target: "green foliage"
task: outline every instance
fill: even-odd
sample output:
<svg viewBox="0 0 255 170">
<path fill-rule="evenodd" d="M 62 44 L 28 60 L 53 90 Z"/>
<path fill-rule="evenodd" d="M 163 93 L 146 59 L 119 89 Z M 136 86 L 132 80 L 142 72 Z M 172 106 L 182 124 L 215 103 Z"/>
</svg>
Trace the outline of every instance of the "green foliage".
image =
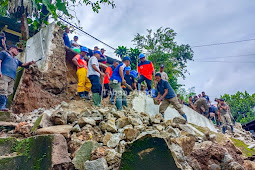
<svg viewBox="0 0 255 170">
<path fill-rule="evenodd" d="M 245 91 L 244 93 L 238 91 L 237 93 L 233 95 L 225 94 L 222 96 L 221 97 L 225 99 L 229 104 L 231 112 L 233 116 L 236 120 L 238 122 L 245 124 L 255 119 L 255 114 L 254 110 L 255 104 L 255 94 L 250 95 L 250 94 Z"/>
<path fill-rule="evenodd" d="M 29 0 L 32 2 L 29 4 L 33 4 L 33 8 L 32 12 L 25 14 L 27 15 L 28 23 L 30 27 L 30 31 L 34 33 L 38 32 L 42 26 L 50 24 L 48 22 L 48 18 L 51 16 L 56 22 L 59 17 L 60 17 L 68 19 L 72 19 L 75 17 L 69 12 L 71 11 L 75 11 L 75 8 L 84 4 L 87 6 L 91 6 L 92 10 L 97 13 L 98 13 L 101 8 L 101 5 L 107 4 L 112 6 L 112 8 L 115 8 L 115 4 L 113 0 L 99 0 L 95 1 L 89 0 L 72 0 L 68 1 L 58 0 L 54 1 L 50 0 Z M 8 14 L 8 7 L 9 1 L 7 0 L 1 0 L 0 3 L 1 6 L 0 11 L 0 15 L 5 16 Z M 19 19 L 20 19 L 22 13 L 18 13 L 19 10 L 13 10 L 16 12 L 12 13 L 12 17 L 13 16 Z M 12 3 L 11 5 L 15 4 L 14 8 L 19 8 L 16 3 Z M 9 13 L 11 13 L 10 10 Z"/>
<path fill-rule="evenodd" d="M 118 46 L 118 48 L 113 52 L 122 59 L 125 55 L 127 55 L 129 51 L 127 47 L 122 46 Z"/>
<path fill-rule="evenodd" d="M 180 87 L 176 92 L 178 94 L 180 94 L 180 99 L 185 101 L 187 104 L 189 101 L 189 96 L 195 96 L 196 95 L 195 91 L 195 87 L 192 87 L 187 90 L 184 88 Z"/>
<path fill-rule="evenodd" d="M 139 49 L 136 48 L 132 49 L 134 48 L 130 48 L 129 53 L 130 54 L 128 54 L 131 59 L 131 68 L 136 70 L 137 69 L 137 65 L 139 61 L 139 54 L 141 53 Z"/>
<path fill-rule="evenodd" d="M 161 64 L 165 64 L 165 72 L 168 74 L 171 85 L 176 91 L 181 85 L 176 81 L 180 77 L 185 78 L 184 72 L 187 73 L 186 65 L 188 61 L 193 59 L 193 52 L 191 48 L 188 44 L 186 45 L 183 44 L 179 46 L 175 40 L 176 34 L 173 29 L 160 27 L 153 34 L 152 30 L 147 30 L 147 35 L 143 35 L 137 34 L 133 40 L 133 41 L 138 49 L 146 51 L 149 60 L 153 62 L 155 69 L 158 70 Z"/>
</svg>

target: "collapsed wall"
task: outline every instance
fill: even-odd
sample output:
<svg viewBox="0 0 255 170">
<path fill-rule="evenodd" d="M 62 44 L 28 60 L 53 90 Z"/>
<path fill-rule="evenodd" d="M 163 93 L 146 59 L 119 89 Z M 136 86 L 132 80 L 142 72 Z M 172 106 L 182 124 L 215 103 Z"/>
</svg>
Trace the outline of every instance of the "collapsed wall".
<svg viewBox="0 0 255 170">
<path fill-rule="evenodd" d="M 154 116 L 159 113 L 159 105 L 155 105 L 153 99 L 143 94 L 141 94 L 137 97 L 135 97 L 132 103 L 133 104 L 133 108 L 138 112 L 143 112 L 149 114 L 150 116 Z M 192 109 L 184 105 L 183 106 L 183 110 L 187 116 L 188 122 L 202 127 L 208 127 L 211 131 L 216 132 L 218 131 L 216 129 L 212 122 L 202 115 L 198 113 Z M 176 117 L 180 116 L 178 112 L 178 111 L 171 107 L 168 107 L 166 111 L 165 112 L 165 120 L 174 119 L 172 118 Z"/>
<path fill-rule="evenodd" d="M 24 53 L 25 57 L 25 62 L 33 61 L 37 61 L 36 65 L 30 66 L 30 68 L 26 69 L 21 79 L 18 87 L 16 93 L 12 106 L 12 110 L 16 113 L 24 113 L 33 111 L 34 109 L 43 108 L 49 108 L 58 104 L 63 100 L 66 100 L 67 92 L 67 70 L 65 58 L 66 54 L 65 47 L 63 40 L 62 34 L 60 29 L 57 25 L 53 23 L 43 29 L 27 41 L 27 46 Z"/>
</svg>

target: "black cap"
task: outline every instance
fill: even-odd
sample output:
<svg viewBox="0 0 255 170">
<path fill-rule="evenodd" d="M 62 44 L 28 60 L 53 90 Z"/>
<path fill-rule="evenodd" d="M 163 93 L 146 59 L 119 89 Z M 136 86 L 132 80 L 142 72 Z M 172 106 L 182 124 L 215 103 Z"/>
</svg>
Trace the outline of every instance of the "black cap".
<svg viewBox="0 0 255 170">
<path fill-rule="evenodd" d="M 221 98 L 220 101 L 225 101 L 225 100 Z"/>
<path fill-rule="evenodd" d="M 19 48 L 15 45 L 12 45 L 12 47 L 11 45 L 9 49 L 14 48 L 16 48 L 19 52 L 23 52 L 23 50 Z"/>
</svg>

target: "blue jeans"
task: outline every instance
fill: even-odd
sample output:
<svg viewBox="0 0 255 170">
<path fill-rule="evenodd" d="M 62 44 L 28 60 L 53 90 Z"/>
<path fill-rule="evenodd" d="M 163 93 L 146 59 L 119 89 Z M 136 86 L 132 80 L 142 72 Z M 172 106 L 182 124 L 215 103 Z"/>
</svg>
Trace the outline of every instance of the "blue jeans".
<svg viewBox="0 0 255 170">
<path fill-rule="evenodd" d="M 91 89 L 92 93 L 99 93 L 101 96 L 102 88 L 102 87 L 100 83 L 100 77 L 95 75 L 91 75 L 90 74 L 89 79 L 92 85 Z"/>
<path fill-rule="evenodd" d="M 138 84 L 141 84 L 143 81 L 146 81 L 147 87 L 150 92 L 151 88 L 151 80 L 148 79 L 142 75 L 141 75 L 139 79 L 138 80 Z M 141 85 L 137 85 L 139 86 Z M 140 89 L 139 88 L 139 90 L 140 90 Z"/>
</svg>

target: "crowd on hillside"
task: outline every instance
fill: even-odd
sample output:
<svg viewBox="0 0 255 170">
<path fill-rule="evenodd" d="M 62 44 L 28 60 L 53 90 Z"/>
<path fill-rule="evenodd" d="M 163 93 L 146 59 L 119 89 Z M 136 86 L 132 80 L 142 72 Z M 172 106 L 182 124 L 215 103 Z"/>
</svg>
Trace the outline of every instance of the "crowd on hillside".
<svg viewBox="0 0 255 170">
<path fill-rule="evenodd" d="M 107 61 L 107 58 L 104 54 L 105 50 L 102 48 L 99 52 L 99 48 L 95 45 L 92 56 L 87 58 L 89 51 L 87 47 L 79 45 L 78 40 L 78 36 L 74 36 L 74 40 L 70 41 L 68 35 L 70 29 L 66 28 L 63 37 L 65 45 L 73 50 L 77 52 L 77 53 L 72 60 L 77 69 L 77 79 L 78 77 L 77 91 L 81 99 L 91 100 L 89 93 L 92 92 L 92 100 L 95 106 L 100 106 L 102 99 L 109 97 L 109 101 L 111 104 L 115 104 L 118 110 L 122 110 L 123 106 L 128 107 L 127 102 L 127 95 L 129 95 L 132 90 L 141 91 L 145 89 L 142 83 L 146 84 L 148 94 L 153 97 L 156 104 L 160 104 L 159 108 L 159 112 L 164 119 L 164 114 L 169 105 L 172 105 L 187 122 L 187 117 L 182 108 L 182 103 L 171 86 L 168 81 L 168 75 L 164 71 L 164 65 L 160 65 L 160 70 L 156 73 L 152 62 L 146 59 L 146 55 L 141 53 L 139 57 L 140 62 L 137 66 L 137 70 L 131 72 L 130 63 L 131 65 L 131 59 L 127 56 L 123 57 L 121 61 L 115 60 L 112 65 L 108 66 L 104 72 L 99 66 L 99 61 L 106 65 Z M 0 53 L 0 65 L 1 69 L 0 76 L 0 110 L 3 111 L 9 110 L 6 108 L 7 98 L 13 92 L 14 82 L 16 75 L 17 68 L 20 66 L 25 67 L 35 63 L 36 62 L 23 63 L 15 58 L 21 50 L 16 46 L 11 46 L 8 51 L 5 47 Z M 223 99 L 217 99 L 218 105 L 212 105 L 208 96 L 207 97 L 203 91 L 202 96 L 191 98 L 190 96 L 188 106 L 207 117 L 216 121 L 219 126 L 221 121 L 223 126 L 222 130 L 224 134 L 227 126 L 230 125 L 233 132 L 233 127 L 231 121 L 232 116 L 231 116 L 229 107 Z M 152 89 L 152 82 L 154 85 L 155 89 Z"/>
</svg>

